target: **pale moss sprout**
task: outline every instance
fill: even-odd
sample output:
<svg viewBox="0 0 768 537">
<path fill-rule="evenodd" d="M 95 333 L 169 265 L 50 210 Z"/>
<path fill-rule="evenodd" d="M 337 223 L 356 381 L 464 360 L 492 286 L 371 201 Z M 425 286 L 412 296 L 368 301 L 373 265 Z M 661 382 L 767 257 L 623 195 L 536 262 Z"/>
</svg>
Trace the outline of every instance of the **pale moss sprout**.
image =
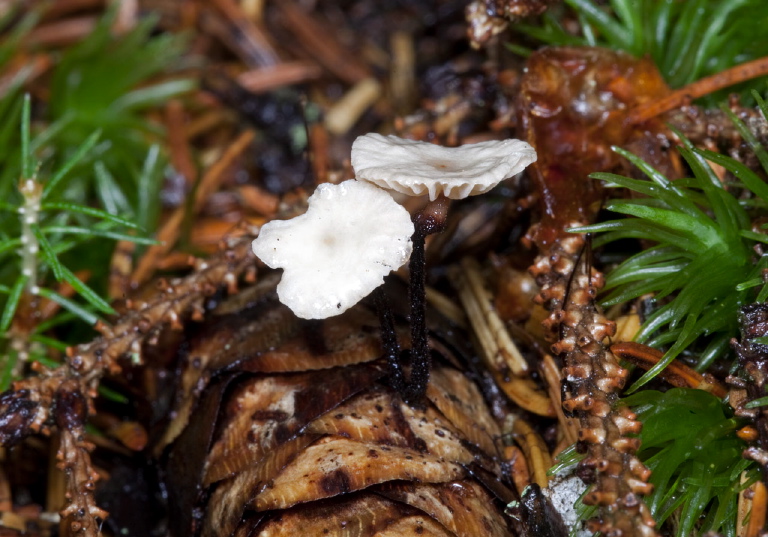
<svg viewBox="0 0 768 537">
<path fill-rule="evenodd" d="M 21 246 L 19 253 L 22 259 L 21 273 L 25 281 L 24 290 L 31 295 L 37 295 L 39 291 L 38 282 L 38 261 L 40 245 L 34 230 L 39 221 L 43 186 L 34 176 L 29 178 L 22 178 L 19 185 L 19 191 L 23 199 L 23 205 L 18 210 L 21 226 Z M 21 334 L 11 329 L 6 335 L 9 339 L 9 344 L 17 359 L 14 363 L 11 374 L 15 377 L 21 374 L 25 363 L 29 360 L 31 343 L 26 334 Z"/>
<path fill-rule="evenodd" d="M 36 286 L 38 268 L 37 270 L 39 243 L 34 231 L 34 226 L 38 224 L 43 187 L 35 178 L 22 179 L 19 189 L 24 201 L 23 206 L 18 209 L 20 217 L 22 231 L 21 240 L 22 274 L 26 279 L 26 289 L 31 293 Z"/>
</svg>

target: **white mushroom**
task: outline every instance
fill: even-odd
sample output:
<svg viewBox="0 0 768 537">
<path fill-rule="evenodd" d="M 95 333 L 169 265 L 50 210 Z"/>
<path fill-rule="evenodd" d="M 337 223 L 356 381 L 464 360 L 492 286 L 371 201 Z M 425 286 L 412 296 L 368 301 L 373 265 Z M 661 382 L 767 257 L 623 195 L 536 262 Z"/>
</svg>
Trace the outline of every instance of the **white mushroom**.
<svg viewBox="0 0 768 537">
<path fill-rule="evenodd" d="M 393 200 L 389 193 L 372 185 L 354 180 L 348 180 L 337 185 L 321 184 L 308 201 L 309 207 L 305 214 L 286 221 L 273 221 L 263 226 L 257 239 L 253 241 L 253 251 L 264 263 L 273 268 L 284 268 L 284 274 L 277 288 L 279 299 L 300 317 L 308 319 L 320 319 L 341 314 L 379 286 L 389 272 L 398 268 L 408 261 L 412 247 L 410 238 L 415 230 L 407 211 Z"/>
<path fill-rule="evenodd" d="M 357 138 L 352 146 L 351 161 L 357 179 L 367 181 L 382 187 L 410 195 L 429 194 L 430 200 L 434 200 L 441 194 L 452 199 L 459 199 L 487 192 L 501 181 L 519 173 L 537 158 L 535 150 L 526 142 L 518 140 L 489 141 L 449 148 L 423 142 L 371 133 Z"/>
</svg>

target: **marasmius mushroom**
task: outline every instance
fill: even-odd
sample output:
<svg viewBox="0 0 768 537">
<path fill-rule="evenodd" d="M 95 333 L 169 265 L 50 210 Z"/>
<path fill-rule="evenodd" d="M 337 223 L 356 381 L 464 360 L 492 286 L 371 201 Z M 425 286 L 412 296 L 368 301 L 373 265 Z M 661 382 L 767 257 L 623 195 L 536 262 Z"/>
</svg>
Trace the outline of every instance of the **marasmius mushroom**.
<svg viewBox="0 0 768 537">
<path fill-rule="evenodd" d="M 411 344 L 411 373 L 405 392 L 405 399 L 412 405 L 421 405 L 425 394 L 431 366 L 425 317 L 425 240 L 427 235 L 441 231 L 444 227 L 449 203 L 447 199 L 459 199 L 487 192 L 503 180 L 519 173 L 537 158 L 535 150 L 525 142 L 518 140 L 489 141 L 449 148 L 428 143 L 372 133 L 357 138 L 352 146 L 351 161 L 357 179 L 402 193 L 415 196 L 428 194 L 431 202 L 414 217 L 413 253 L 410 260 Z"/>
<path fill-rule="evenodd" d="M 414 226 L 407 211 L 393 199 L 389 193 L 373 185 L 355 180 L 347 180 L 337 185 L 321 184 L 309 198 L 307 212 L 290 220 L 278 220 L 266 223 L 253 243 L 253 251 L 263 262 L 272 268 L 284 268 L 284 274 L 277 288 L 279 299 L 299 317 L 307 319 L 322 319 L 343 313 L 383 283 L 384 276 L 406 263 L 411 253 L 411 237 L 414 232 Z"/>
</svg>

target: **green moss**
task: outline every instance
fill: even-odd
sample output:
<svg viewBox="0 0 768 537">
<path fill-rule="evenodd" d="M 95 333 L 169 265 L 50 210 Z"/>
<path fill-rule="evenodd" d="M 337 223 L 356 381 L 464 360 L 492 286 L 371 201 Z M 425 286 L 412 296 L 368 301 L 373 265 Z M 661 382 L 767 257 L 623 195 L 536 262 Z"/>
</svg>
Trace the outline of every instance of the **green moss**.
<svg viewBox="0 0 768 537">
<path fill-rule="evenodd" d="M 639 158 L 619 148 L 613 148 L 636 165 L 650 180 L 644 181 L 606 173 L 593 173 L 592 178 L 606 181 L 609 186 L 626 188 L 644 195 L 638 199 L 620 199 L 609 201 L 606 208 L 632 217 L 579 228 L 577 232 L 601 232 L 594 242 L 595 247 L 620 239 L 630 238 L 641 239 L 653 245 L 624 261 L 607 275 L 603 305 L 610 306 L 653 294 L 656 307 L 646 320 L 635 340 L 657 347 L 669 347 L 663 359 L 643 376 L 632 389 L 637 389 L 656 375 L 684 350 L 695 344 L 700 353 L 698 367 L 701 371 L 728 352 L 730 339 L 738 334 L 738 310 L 743 304 L 768 299 L 768 289 L 761 278 L 762 270 L 768 267 L 768 256 L 755 256 L 755 244 L 768 242 L 768 235 L 752 231 L 749 206 L 763 205 L 768 198 L 768 187 L 760 177 L 738 161 L 726 156 L 694 148 L 680 133 L 685 145 L 678 150 L 694 173 L 692 177 L 672 182 Z M 732 173 L 738 182 L 726 189 L 716 176 L 708 161 L 717 163 Z M 768 174 L 768 159 L 759 143 L 752 137 L 751 142 L 763 162 L 764 170 Z M 751 193 L 749 198 L 736 199 L 741 192 Z M 737 119 L 733 118 L 739 128 L 747 130 Z M 759 294 L 752 289 L 762 286 Z"/>
<path fill-rule="evenodd" d="M 741 454 L 747 445 L 734 434 L 740 425 L 726 404 L 713 395 L 701 390 L 675 388 L 664 393 L 653 390 L 647 390 L 624 399 L 623 404 L 632 406 L 643 424 L 640 449 L 637 454 L 651 471 L 650 483 L 654 485 L 654 492 L 646 499 L 653 516 L 659 525 L 670 519 L 673 512 L 679 512 L 674 522 L 676 536 L 683 537 L 714 531 L 729 536 L 736 535 L 736 511 L 739 491 L 758 478 L 755 462 L 742 459 Z M 740 476 L 746 470 L 750 479 L 744 484 L 740 484 Z"/>
</svg>

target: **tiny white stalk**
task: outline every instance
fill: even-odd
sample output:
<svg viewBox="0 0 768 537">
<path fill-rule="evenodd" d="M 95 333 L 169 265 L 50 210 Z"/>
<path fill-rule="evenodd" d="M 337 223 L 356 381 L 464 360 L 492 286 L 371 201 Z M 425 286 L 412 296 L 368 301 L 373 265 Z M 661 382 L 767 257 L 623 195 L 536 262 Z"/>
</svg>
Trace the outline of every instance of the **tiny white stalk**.
<svg viewBox="0 0 768 537">
<path fill-rule="evenodd" d="M 39 242 L 32 228 L 38 223 L 43 188 L 42 184 L 32 178 L 22 179 L 19 190 L 24 200 L 23 206 L 18 209 L 22 229 L 20 254 L 22 258 L 22 273 L 27 279 L 26 290 L 32 294 L 37 284 Z"/>
</svg>

